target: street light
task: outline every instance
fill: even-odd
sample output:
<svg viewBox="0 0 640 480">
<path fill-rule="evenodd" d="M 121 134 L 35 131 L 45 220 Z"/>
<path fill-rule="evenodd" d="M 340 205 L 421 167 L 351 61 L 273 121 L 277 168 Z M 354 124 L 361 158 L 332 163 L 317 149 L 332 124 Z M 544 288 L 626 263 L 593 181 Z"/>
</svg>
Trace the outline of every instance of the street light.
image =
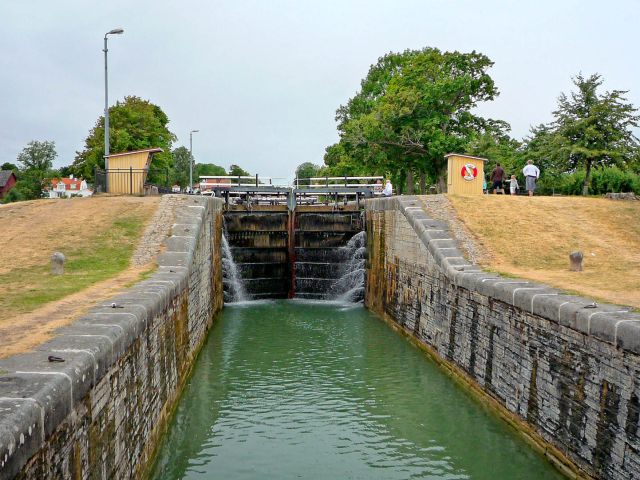
<svg viewBox="0 0 640 480">
<path fill-rule="evenodd" d="M 108 180 L 108 157 L 110 152 L 109 149 L 109 115 L 108 92 L 108 78 L 107 55 L 108 50 L 107 45 L 107 36 L 110 35 L 122 34 L 124 30 L 120 28 L 116 28 L 111 30 L 104 35 L 104 48 L 103 50 L 104 54 L 105 76 L 105 120 L 104 125 L 105 129 L 104 136 L 104 142 L 105 146 L 104 150 L 105 160 L 105 168 L 107 180 L 106 190 L 109 191 Z"/>
<path fill-rule="evenodd" d="M 190 142 L 189 155 L 190 153 L 189 160 L 189 181 L 190 179 L 189 188 L 189 192 L 192 193 L 193 177 L 193 165 L 192 144 L 192 134 L 195 133 L 199 132 L 199 130 L 194 130 L 190 131 Z"/>
</svg>

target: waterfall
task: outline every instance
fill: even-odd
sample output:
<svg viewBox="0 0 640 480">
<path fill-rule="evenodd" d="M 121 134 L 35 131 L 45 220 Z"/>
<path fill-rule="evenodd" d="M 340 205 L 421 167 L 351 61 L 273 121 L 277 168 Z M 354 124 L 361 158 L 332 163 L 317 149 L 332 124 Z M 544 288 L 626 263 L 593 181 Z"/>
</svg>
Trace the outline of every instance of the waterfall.
<svg viewBox="0 0 640 480">
<path fill-rule="evenodd" d="M 244 287 L 239 270 L 233 258 L 231 250 L 226 236 L 226 232 L 223 232 L 222 237 L 222 269 L 223 277 L 224 299 L 225 303 L 234 302 L 241 302 L 249 299 Z"/>
<path fill-rule="evenodd" d="M 332 284 L 330 298 L 337 301 L 346 302 L 361 302 L 364 298 L 364 282 L 366 247 L 366 232 L 362 231 L 352 237 L 349 241 L 346 246 L 339 248 L 342 261 L 339 278 Z"/>
</svg>

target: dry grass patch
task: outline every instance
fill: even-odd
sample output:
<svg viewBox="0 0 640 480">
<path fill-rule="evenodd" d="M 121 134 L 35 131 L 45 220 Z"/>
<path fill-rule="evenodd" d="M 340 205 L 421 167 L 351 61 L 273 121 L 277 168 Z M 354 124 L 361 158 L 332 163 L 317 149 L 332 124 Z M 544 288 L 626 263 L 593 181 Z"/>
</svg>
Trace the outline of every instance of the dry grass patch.
<svg viewBox="0 0 640 480">
<path fill-rule="evenodd" d="M 460 219 L 489 255 L 479 262 L 487 269 L 544 283 L 599 300 L 640 308 L 640 202 L 607 200 L 599 198 L 503 196 L 499 195 L 465 196 L 450 195 L 449 198 Z M 580 249 L 584 254 L 584 272 L 569 272 L 569 252 Z"/>
<path fill-rule="evenodd" d="M 41 200 L 4 205 L 0 207 L 0 223 L 3 227 L 0 236 L 0 356 L 7 352 L 8 345 L 29 334 L 31 344 L 37 344 L 55 327 L 66 323 L 79 313 L 101 299 L 140 278 L 149 268 L 130 269 L 130 260 L 144 227 L 157 207 L 160 198 L 114 197 L 95 197 L 53 200 Z M 66 255 L 65 275 L 53 276 L 50 272 L 50 256 L 57 250 Z"/>
</svg>

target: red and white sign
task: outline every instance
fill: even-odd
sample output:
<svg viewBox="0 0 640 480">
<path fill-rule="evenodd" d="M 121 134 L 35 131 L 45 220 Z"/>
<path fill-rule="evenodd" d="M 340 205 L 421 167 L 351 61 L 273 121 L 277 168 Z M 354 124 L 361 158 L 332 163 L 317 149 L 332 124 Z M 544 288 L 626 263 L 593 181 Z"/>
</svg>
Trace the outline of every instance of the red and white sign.
<svg viewBox="0 0 640 480">
<path fill-rule="evenodd" d="M 473 164 L 471 163 L 467 163 L 469 164 L 464 165 L 461 170 L 461 175 L 465 181 L 472 181 L 477 177 L 478 171 L 477 167 Z"/>
</svg>

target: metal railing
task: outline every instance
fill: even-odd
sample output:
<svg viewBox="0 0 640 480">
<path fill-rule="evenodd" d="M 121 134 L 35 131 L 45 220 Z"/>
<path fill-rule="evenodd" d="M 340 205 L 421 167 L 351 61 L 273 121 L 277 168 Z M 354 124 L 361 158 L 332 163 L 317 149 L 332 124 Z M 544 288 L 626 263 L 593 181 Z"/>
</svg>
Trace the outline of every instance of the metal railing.
<svg viewBox="0 0 640 480">
<path fill-rule="evenodd" d="M 333 186 L 350 187 L 359 187 L 380 188 L 381 191 L 383 187 L 382 183 L 383 176 L 364 176 L 360 177 L 356 176 L 330 177 L 326 176 L 324 177 L 296 178 L 295 181 L 295 188 L 325 188 Z"/>
<path fill-rule="evenodd" d="M 252 176 L 199 176 L 199 183 L 201 191 L 205 191 L 215 187 L 263 187 L 267 186 L 280 187 L 290 187 L 287 177 L 272 177 L 260 176 L 256 174 Z"/>
</svg>

